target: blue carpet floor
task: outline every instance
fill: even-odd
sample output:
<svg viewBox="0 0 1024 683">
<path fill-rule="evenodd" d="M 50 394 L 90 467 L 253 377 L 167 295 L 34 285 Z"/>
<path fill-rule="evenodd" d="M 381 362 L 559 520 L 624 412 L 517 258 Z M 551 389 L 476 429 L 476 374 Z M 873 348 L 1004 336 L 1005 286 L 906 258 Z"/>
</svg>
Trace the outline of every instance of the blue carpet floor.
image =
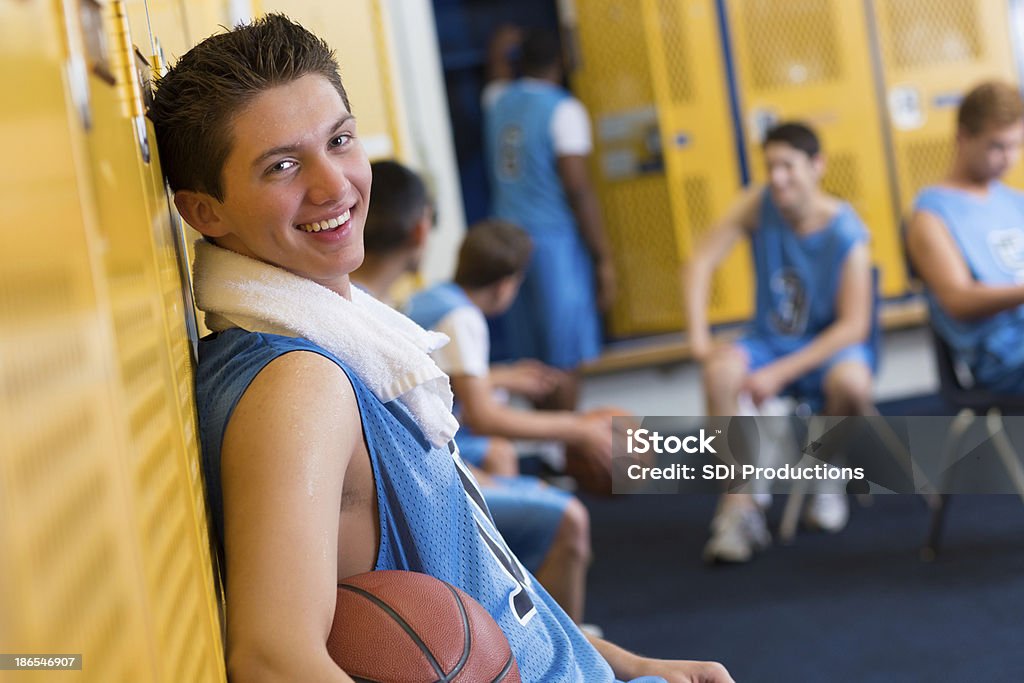
<svg viewBox="0 0 1024 683">
<path fill-rule="evenodd" d="M 738 682 L 786 683 L 1024 681 L 1024 504 L 1014 496 L 957 496 L 952 499 L 942 550 L 936 562 L 923 563 L 918 555 L 930 521 L 923 499 L 914 496 L 876 495 L 868 508 L 853 503 L 850 525 L 840 535 L 801 533 L 792 547 L 775 546 L 748 565 L 711 567 L 700 559 L 716 498 L 696 495 L 647 496 L 583 497 L 592 515 L 595 560 L 590 572 L 586 620 L 602 625 L 609 640 L 650 656 L 712 659 L 724 662 Z M 785 498 L 778 495 L 768 518 L 775 529 Z"/>
</svg>

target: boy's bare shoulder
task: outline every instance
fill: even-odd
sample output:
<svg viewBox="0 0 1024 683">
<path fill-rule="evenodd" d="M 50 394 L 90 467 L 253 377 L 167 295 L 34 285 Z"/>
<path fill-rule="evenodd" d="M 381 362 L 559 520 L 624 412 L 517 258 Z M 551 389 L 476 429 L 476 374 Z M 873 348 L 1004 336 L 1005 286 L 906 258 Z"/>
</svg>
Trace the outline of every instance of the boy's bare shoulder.
<svg viewBox="0 0 1024 683">
<path fill-rule="evenodd" d="M 243 394 L 230 420 L 225 438 L 225 447 L 231 441 L 247 443 L 246 450 L 259 449 L 273 443 L 277 448 L 299 446 L 304 451 L 316 446 L 333 451 L 332 444 L 344 445 L 352 439 L 344 438 L 334 441 L 340 435 L 361 434 L 358 405 L 352 385 L 347 375 L 335 362 L 320 354 L 309 351 L 294 351 L 279 356 L 262 369 Z"/>
</svg>

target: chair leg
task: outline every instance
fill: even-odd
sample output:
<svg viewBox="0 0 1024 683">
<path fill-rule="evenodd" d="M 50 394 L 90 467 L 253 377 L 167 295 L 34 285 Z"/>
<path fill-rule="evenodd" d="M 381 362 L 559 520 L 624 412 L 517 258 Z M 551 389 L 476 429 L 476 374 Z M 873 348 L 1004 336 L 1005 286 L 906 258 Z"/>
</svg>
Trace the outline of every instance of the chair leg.
<svg viewBox="0 0 1024 683">
<path fill-rule="evenodd" d="M 953 464 L 957 448 L 962 437 L 976 416 L 973 410 L 968 408 L 963 408 L 954 419 L 949 428 L 940 460 L 939 475 L 941 476 L 943 472 Z M 945 484 L 944 480 L 940 485 Z"/>
<path fill-rule="evenodd" d="M 932 514 L 930 526 L 926 543 L 921 552 L 921 559 L 927 562 L 934 561 L 937 557 L 945 523 L 947 508 L 952 497 L 947 494 L 940 494 L 937 498 Z"/>
<path fill-rule="evenodd" d="M 929 498 L 930 504 L 933 509 L 929 531 L 925 544 L 921 551 L 921 556 L 924 561 L 933 561 L 937 557 L 944 528 L 947 509 L 951 498 L 949 494 L 939 494 Z M 973 410 L 965 407 L 957 414 L 949 428 L 940 460 L 939 474 L 940 478 L 947 468 L 952 465 L 958 445 L 967 429 L 975 417 Z M 944 478 L 939 484 L 940 488 L 946 483 Z"/>
<path fill-rule="evenodd" d="M 1021 464 L 1018 455 L 1005 431 L 1005 426 L 1002 419 L 1001 411 L 994 406 L 987 414 L 986 423 L 989 434 L 1019 496 L 1024 502 L 1024 468 Z"/>
<path fill-rule="evenodd" d="M 883 416 L 867 418 L 868 424 L 882 441 L 889 453 L 897 463 L 912 480 L 922 479 L 921 484 L 925 490 L 934 489 L 933 485 L 923 472 L 915 471 L 911 455 L 899 437 Z"/>
<path fill-rule="evenodd" d="M 780 523 L 778 536 L 781 543 L 788 545 L 794 541 L 800 516 L 807 493 L 807 482 L 801 479 L 794 482 L 786 503 Z M 825 427 L 824 417 L 812 416 L 808 424 L 806 445 L 809 445 L 819 438 Z M 805 454 L 797 464 L 800 465 L 811 456 Z"/>
<path fill-rule="evenodd" d="M 783 545 L 788 545 L 794 542 L 800 515 L 806 495 L 806 483 L 802 480 L 794 482 L 785 506 L 779 528 L 779 540 Z"/>
</svg>

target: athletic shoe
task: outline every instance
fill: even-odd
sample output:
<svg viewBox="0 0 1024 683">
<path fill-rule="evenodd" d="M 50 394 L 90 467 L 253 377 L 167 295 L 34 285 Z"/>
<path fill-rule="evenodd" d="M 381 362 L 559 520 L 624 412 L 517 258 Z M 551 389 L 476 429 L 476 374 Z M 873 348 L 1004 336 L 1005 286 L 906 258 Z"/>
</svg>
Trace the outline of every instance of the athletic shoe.
<svg viewBox="0 0 1024 683">
<path fill-rule="evenodd" d="M 703 555 L 706 562 L 742 563 L 750 561 L 754 552 L 766 549 L 771 544 L 771 537 L 766 525 L 764 515 L 759 507 L 750 507 L 726 509 L 715 516 L 711 524 L 711 537 L 705 546 Z"/>
<path fill-rule="evenodd" d="M 804 514 L 804 523 L 808 528 L 833 533 L 839 532 L 846 526 L 849 516 L 849 508 L 847 495 L 839 493 L 811 495 Z"/>
</svg>

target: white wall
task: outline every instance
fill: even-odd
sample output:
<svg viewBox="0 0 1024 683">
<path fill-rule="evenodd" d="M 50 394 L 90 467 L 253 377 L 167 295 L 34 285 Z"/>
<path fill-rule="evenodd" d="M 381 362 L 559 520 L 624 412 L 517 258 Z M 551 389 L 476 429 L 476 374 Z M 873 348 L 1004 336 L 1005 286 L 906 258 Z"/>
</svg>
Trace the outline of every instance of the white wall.
<svg viewBox="0 0 1024 683">
<path fill-rule="evenodd" d="M 409 163 L 424 176 L 437 204 L 439 223 L 432 235 L 423 264 L 423 275 L 426 283 L 450 278 L 454 272 L 457 251 L 466 227 L 439 47 L 431 0 L 386 0 L 387 15 L 392 29 L 396 78 L 403 103 L 406 128 L 409 132 Z"/>
</svg>

